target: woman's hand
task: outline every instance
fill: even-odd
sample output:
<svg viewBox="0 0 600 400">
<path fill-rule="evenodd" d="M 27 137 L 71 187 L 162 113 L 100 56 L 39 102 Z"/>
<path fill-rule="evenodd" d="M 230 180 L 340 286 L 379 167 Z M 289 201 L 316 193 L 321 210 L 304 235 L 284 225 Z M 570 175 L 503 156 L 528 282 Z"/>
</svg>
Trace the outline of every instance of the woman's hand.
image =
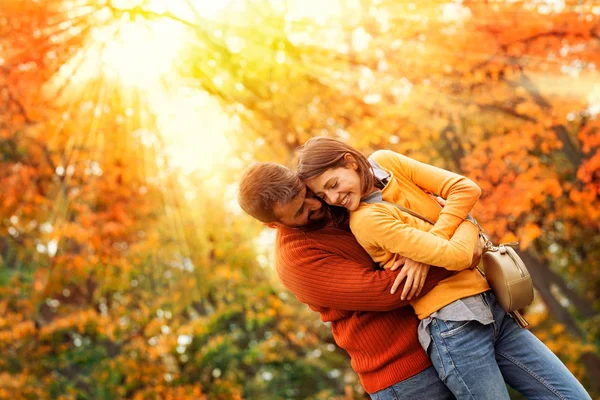
<svg viewBox="0 0 600 400">
<path fill-rule="evenodd" d="M 442 207 L 443 207 L 446 205 L 447 201 L 441 197 L 439 196 L 434 196 L 433 194 L 429 193 L 429 196 L 433 199 Z"/>
<path fill-rule="evenodd" d="M 402 281 L 406 278 L 406 281 L 401 295 L 401 299 L 411 300 L 414 296 L 418 296 L 422 291 L 430 266 L 407 258 L 402 257 L 392 266 L 391 270 L 395 270 L 404 264 L 402 269 L 396 278 L 391 289 L 391 294 L 394 294 Z"/>
<path fill-rule="evenodd" d="M 480 236 L 476 246 L 474 250 L 471 268 L 476 267 L 479 265 L 485 245 L 486 242 L 484 238 Z"/>
<path fill-rule="evenodd" d="M 483 249 L 486 241 L 480 236 L 477 244 L 474 250 L 472 261 L 470 268 L 473 268 L 478 266 L 480 262 L 483 253 Z M 446 200 L 438 196 L 429 195 L 435 200 L 443 207 L 446 205 Z"/>
</svg>

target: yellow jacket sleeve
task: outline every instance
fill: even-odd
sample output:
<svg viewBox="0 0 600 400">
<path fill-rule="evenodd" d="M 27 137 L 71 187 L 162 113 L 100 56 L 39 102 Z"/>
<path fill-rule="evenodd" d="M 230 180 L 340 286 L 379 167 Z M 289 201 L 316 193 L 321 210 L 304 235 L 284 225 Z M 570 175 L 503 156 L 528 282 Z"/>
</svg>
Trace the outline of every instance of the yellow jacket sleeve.
<svg viewBox="0 0 600 400">
<path fill-rule="evenodd" d="M 474 249 L 478 238 L 478 229 L 472 222 L 464 221 L 459 225 L 451 239 L 446 239 L 414 227 L 404 222 L 391 214 L 384 204 L 373 204 L 355 213 L 351 216 L 351 225 L 352 231 L 360 244 L 372 255 L 380 249 L 407 257 L 416 261 L 450 270 L 463 270 L 471 266 Z"/>
<path fill-rule="evenodd" d="M 461 175 L 430 165 L 426 164 L 389 150 L 380 150 L 373 154 L 374 159 L 385 169 L 391 170 L 395 176 L 402 175 L 421 188 L 446 199 L 447 203 L 442 209 L 434 226 L 429 233 L 447 239 L 451 238 L 457 228 L 465 219 L 481 195 L 481 189 L 471 180 Z"/>
</svg>

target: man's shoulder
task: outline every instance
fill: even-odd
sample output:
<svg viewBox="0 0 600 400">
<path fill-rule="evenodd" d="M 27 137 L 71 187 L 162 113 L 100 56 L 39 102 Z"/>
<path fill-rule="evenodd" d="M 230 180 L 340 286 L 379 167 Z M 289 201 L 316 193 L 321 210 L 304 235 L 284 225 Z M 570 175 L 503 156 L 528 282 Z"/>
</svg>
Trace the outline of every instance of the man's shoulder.
<svg viewBox="0 0 600 400">
<path fill-rule="evenodd" d="M 279 228 L 277 232 L 275 247 L 275 253 L 276 257 L 275 264 L 277 272 L 282 280 L 286 283 L 286 277 L 298 276 L 302 276 L 314 266 L 313 261 L 328 256 L 335 243 L 335 237 L 322 230 L 316 231 L 307 231 L 290 228 Z"/>
<path fill-rule="evenodd" d="M 278 250 L 285 249 L 300 249 L 304 251 L 313 250 L 319 251 L 342 239 L 345 236 L 352 234 L 339 229 L 328 227 L 315 230 L 306 230 L 283 227 L 277 230 L 276 241 Z"/>
<path fill-rule="evenodd" d="M 277 242 L 287 243 L 306 243 L 310 242 L 314 239 L 309 231 L 304 230 L 300 229 L 285 227 L 279 227 L 276 234 Z"/>
<path fill-rule="evenodd" d="M 329 225 L 316 229 L 308 229 L 284 227 L 279 227 L 277 230 L 277 236 L 282 238 L 298 240 L 305 240 L 309 241 L 314 240 L 321 240 L 330 236 L 335 236 L 347 231 L 344 230 L 343 227 L 336 227 L 331 224 L 327 224 Z"/>
<path fill-rule="evenodd" d="M 320 248 L 324 235 L 321 233 L 320 235 L 314 232 L 291 228 L 282 227 L 277 229 L 276 240 L 276 249 L 279 255 L 285 256 L 290 254 L 295 257 Z"/>
<path fill-rule="evenodd" d="M 279 259 L 285 258 L 288 262 L 293 257 L 295 263 L 302 262 L 307 258 L 316 256 L 322 254 L 338 254 L 343 253 L 344 256 L 349 257 L 360 248 L 353 233 L 349 230 L 338 227 L 329 226 L 320 229 L 312 230 L 306 230 L 287 228 L 279 228 L 277 232 L 276 241 L 276 253 Z"/>
</svg>

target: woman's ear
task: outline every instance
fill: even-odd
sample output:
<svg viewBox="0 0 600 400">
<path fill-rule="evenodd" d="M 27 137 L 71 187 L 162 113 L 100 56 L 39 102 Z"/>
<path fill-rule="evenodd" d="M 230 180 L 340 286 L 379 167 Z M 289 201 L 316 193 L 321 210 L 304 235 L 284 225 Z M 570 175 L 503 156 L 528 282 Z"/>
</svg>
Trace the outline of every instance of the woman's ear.
<svg viewBox="0 0 600 400">
<path fill-rule="evenodd" d="M 347 152 L 344 156 L 344 162 L 346 166 L 352 168 L 353 170 L 357 170 L 358 168 L 358 164 L 355 158 L 352 154 L 348 153 Z"/>
</svg>

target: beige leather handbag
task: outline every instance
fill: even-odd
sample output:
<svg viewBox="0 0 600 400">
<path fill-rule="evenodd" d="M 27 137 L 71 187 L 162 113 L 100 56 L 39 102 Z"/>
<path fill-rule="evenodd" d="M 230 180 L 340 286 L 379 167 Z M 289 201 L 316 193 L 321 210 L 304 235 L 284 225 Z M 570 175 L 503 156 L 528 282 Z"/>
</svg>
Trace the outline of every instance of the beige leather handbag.
<svg viewBox="0 0 600 400">
<path fill-rule="evenodd" d="M 521 326 L 525 327 L 529 325 L 518 311 L 532 303 L 534 297 L 533 284 L 530 274 L 521 258 L 512 247 L 517 246 L 518 242 L 501 244 L 496 246 L 488 239 L 480 228 L 480 234 L 486 242 L 483 251 L 482 259 L 483 265 L 483 271 L 486 278 L 496 297 L 498 303 L 507 313 L 511 313 L 514 318 Z"/>
<path fill-rule="evenodd" d="M 482 235 L 486 241 L 482 256 L 485 276 L 494 291 L 498 302 L 506 312 L 511 312 L 515 310 L 521 309 L 531 304 L 534 296 L 531 276 L 524 263 L 512 247 L 518 245 L 518 243 L 508 243 L 495 246 L 483 235 Z"/>
</svg>

